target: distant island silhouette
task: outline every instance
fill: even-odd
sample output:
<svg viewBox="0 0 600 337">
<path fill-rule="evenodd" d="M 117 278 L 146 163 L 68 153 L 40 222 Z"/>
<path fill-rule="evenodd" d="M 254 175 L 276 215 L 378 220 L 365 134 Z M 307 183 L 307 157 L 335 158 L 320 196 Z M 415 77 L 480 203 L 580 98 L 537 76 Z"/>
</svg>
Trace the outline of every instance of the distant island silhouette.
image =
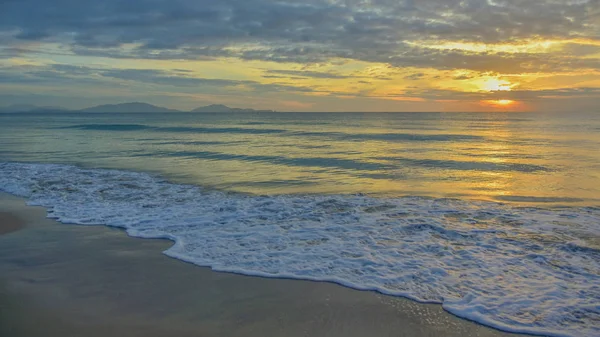
<svg viewBox="0 0 600 337">
<path fill-rule="evenodd" d="M 180 112 L 203 113 L 220 113 L 243 112 L 276 112 L 273 110 L 260 110 L 245 108 L 233 108 L 220 104 L 214 104 L 197 108 L 189 111 L 172 109 L 141 102 L 129 102 L 131 103 L 111 104 L 105 104 L 77 110 L 66 109 L 62 107 L 46 106 L 38 106 L 27 104 L 12 105 L 5 107 L 0 107 L 0 112 L 8 113 L 21 112 L 77 112 L 100 113 L 167 113 Z"/>
</svg>

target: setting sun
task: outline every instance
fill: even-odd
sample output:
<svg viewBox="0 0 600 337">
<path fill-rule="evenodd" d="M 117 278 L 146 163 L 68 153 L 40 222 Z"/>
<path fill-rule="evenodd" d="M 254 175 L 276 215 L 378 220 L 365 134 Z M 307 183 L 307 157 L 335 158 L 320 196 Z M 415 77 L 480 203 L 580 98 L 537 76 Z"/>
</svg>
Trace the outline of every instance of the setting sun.
<svg viewBox="0 0 600 337">
<path fill-rule="evenodd" d="M 502 99 L 498 100 L 488 100 L 482 101 L 482 104 L 489 107 L 500 108 L 515 108 L 515 107 L 520 104 L 516 101 L 507 99 Z"/>
</svg>

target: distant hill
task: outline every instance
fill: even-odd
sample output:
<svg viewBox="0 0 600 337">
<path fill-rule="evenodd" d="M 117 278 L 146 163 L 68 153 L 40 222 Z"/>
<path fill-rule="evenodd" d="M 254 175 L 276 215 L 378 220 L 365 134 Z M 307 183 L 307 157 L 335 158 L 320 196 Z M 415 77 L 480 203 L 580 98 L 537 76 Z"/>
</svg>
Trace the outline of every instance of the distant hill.
<svg viewBox="0 0 600 337">
<path fill-rule="evenodd" d="M 47 112 L 54 111 L 69 111 L 66 109 L 61 107 L 47 106 L 39 106 L 28 104 L 17 104 L 4 107 L 0 107 L 0 112 L 10 113 L 15 112 L 44 112 L 49 111 Z"/>
<path fill-rule="evenodd" d="M 153 105 L 141 102 L 131 102 L 133 103 L 112 104 L 108 104 L 96 106 L 73 111 L 94 113 L 159 113 L 182 112 L 182 111 Z M 47 112 L 68 111 L 72 111 L 61 107 L 41 106 L 26 104 L 21 104 L 19 105 L 13 105 L 6 107 L 0 107 L 0 112 Z M 273 110 L 261 110 L 237 108 L 233 108 L 220 104 L 213 104 L 192 110 L 193 113 L 212 113 L 251 112 L 273 112 Z"/>
<path fill-rule="evenodd" d="M 203 106 L 205 107 L 200 107 L 191 111 L 192 112 L 218 113 L 239 112 L 274 112 L 271 110 L 261 110 L 247 109 L 235 108 L 231 108 L 225 105 L 219 104 L 212 104 L 214 105 Z"/>
<path fill-rule="evenodd" d="M 178 110 L 170 109 L 163 107 L 155 106 L 150 104 L 137 102 L 131 103 L 113 104 L 101 105 L 80 110 L 82 112 L 94 112 L 117 113 L 145 113 L 168 112 L 181 112 Z"/>
</svg>

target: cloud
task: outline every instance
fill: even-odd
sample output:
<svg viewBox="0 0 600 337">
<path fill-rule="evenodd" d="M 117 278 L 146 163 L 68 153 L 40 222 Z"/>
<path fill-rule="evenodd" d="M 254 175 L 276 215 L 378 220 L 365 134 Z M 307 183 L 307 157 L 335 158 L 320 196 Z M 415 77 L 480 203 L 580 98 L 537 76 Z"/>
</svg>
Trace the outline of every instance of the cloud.
<svg viewBox="0 0 600 337">
<path fill-rule="evenodd" d="M 579 56 L 585 56 L 595 54 L 600 54 L 600 44 L 596 45 L 585 45 L 574 43 L 568 43 L 562 47 L 561 51 L 568 54 Z"/>
<path fill-rule="evenodd" d="M 212 79 L 192 77 L 181 76 L 169 73 L 161 70 L 147 69 L 115 69 L 113 70 L 104 70 L 100 72 L 101 76 L 124 80 L 141 82 L 160 85 L 165 85 L 181 87 L 197 87 L 201 86 L 224 87 L 231 87 L 244 84 L 253 84 L 256 82 L 250 81 L 241 81 L 221 79 Z"/>
<path fill-rule="evenodd" d="M 428 102 L 509 99 L 526 101 L 561 100 L 578 97 L 591 102 L 600 99 L 600 92 L 592 87 L 600 85 L 600 0 L 277 0 L 102 0 L 18 0 L 0 0 L 0 83 L 2 90 L 38 92 L 42 88 L 80 93 L 85 89 L 119 90 L 125 88 L 131 92 L 181 95 L 194 99 L 203 95 L 220 95 L 259 99 L 269 98 L 301 102 L 318 110 L 318 102 L 326 102 L 330 108 L 341 97 L 350 103 L 350 97 L 389 104 L 391 100 L 424 100 Z M 465 92 L 479 90 L 484 77 L 510 81 L 512 92 Z"/>
<path fill-rule="evenodd" d="M 291 92 L 313 92 L 317 90 L 307 86 L 294 86 L 281 83 L 275 83 L 267 84 L 249 80 L 232 80 L 194 77 L 166 71 L 150 69 L 119 69 L 115 70 L 104 70 L 100 71 L 101 76 L 156 85 L 162 85 L 179 87 L 187 89 L 187 91 L 194 91 L 210 89 L 229 88 L 238 88 L 243 87 L 253 91 L 262 93 L 267 92 L 278 92 L 282 91 Z"/>
<path fill-rule="evenodd" d="M 326 72 L 322 72 L 299 70 L 266 70 L 266 73 L 270 74 L 287 75 L 284 77 L 295 76 L 305 78 L 310 78 L 331 79 L 344 79 L 353 78 L 353 76 L 343 75 L 334 73 Z"/>
<path fill-rule="evenodd" d="M 534 101 L 539 99 L 582 98 L 600 98 L 600 88 L 590 87 L 547 89 L 543 90 L 521 90 L 485 92 L 466 92 L 455 89 L 441 89 L 410 86 L 395 93 L 378 94 L 375 88 L 344 92 L 325 87 L 290 84 L 285 82 L 263 83 L 256 81 L 196 77 L 191 71 L 179 69 L 164 70 L 150 69 L 125 69 L 79 66 L 64 64 L 53 64 L 46 66 L 24 66 L 0 67 L 0 84 L 58 85 L 100 85 L 106 87 L 128 87 L 128 83 L 133 82 L 152 86 L 164 92 L 195 93 L 208 93 L 217 94 L 225 91 L 240 90 L 257 94 L 282 93 L 316 93 L 328 95 L 336 95 L 341 94 L 367 98 L 408 99 L 419 99 L 431 101 L 456 100 L 471 101 L 502 99 L 510 99 L 522 101 Z M 320 78 L 338 78 L 325 72 L 272 70 L 267 72 L 294 75 L 301 73 Z M 429 76 L 424 73 L 414 73 L 406 77 L 410 79 L 420 79 Z M 452 78 L 456 80 L 470 79 L 467 75 Z M 360 80 L 358 84 L 370 84 L 371 82 Z"/>
<path fill-rule="evenodd" d="M 600 96 L 600 88 L 584 87 L 580 88 L 561 88 L 541 90 L 525 90 L 505 91 L 483 92 L 464 92 L 455 90 L 441 89 L 421 89 L 417 88 L 408 90 L 398 95 L 391 94 L 386 97 L 409 97 L 422 98 L 427 100 L 436 101 L 452 100 L 461 101 L 473 101 L 490 100 L 509 99 L 519 101 L 535 101 L 546 100 L 549 98 L 557 99 L 562 98 L 592 98 L 597 100 Z"/>
<path fill-rule="evenodd" d="M 423 78 L 427 75 L 423 73 L 414 73 L 409 75 L 408 75 L 404 77 L 404 79 L 411 80 L 418 80 Z"/>
<path fill-rule="evenodd" d="M 142 83 L 163 88 L 168 87 L 176 87 L 178 92 L 210 92 L 217 93 L 221 90 L 234 89 L 244 89 L 259 93 L 282 92 L 300 93 L 317 92 L 317 90 L 308 86 L 290 85 L 283 83 L 262 83 L 250 80 L 236 80 L 193 77 L 188 70 L 173 69 L 168 71 L 152 69 L 118 69 L 78 66 L 63 64 L 53 64 L 48 66 L 0 67 L 0 83 L 11 84 L 19 83 L 28 84 L 67 84 L 74 85 L 102 83 L 121 86 L 127 85 L 123 81 Z"/>
<path fill-rule="evenodd" d="M 68 0 L 22 0 L 0 2 L 0 38 L 10 39 L 11 46 L 33 41 L 44 41 L 63 44 L 79 55 L 99 55 L 116 58 L 181 59 L 207 59 L 225 57 L 279 62 L 310 63 L 325 62 L 337 58 L 388 63 L 398 67 L 411 66 L 451 69 L 465 69 L 497 71 L 544 71 L 548 68 L 598 68 L 598 63 L 579 59 L 555 57 L 548 62 L 543 55 L 522 54 L 511 56 L 483 52 L 441 51 L 418 45 L 421 40 L 494 43 L 518 41 L 522 39 L 572 39 L 583 38 L 598 41 L 600 0 L 565 1 L 561 0 L 498 0 L 494 1 L 480 0 L 309 0 L 305 1 L 233 0 L 129 0 L 81 0 L 75 2 Z M 583 47 L 577 54 L 585 53 L 588 47 Z M 563 51 L 570 55 L 572 49 Z"/>
</svg>

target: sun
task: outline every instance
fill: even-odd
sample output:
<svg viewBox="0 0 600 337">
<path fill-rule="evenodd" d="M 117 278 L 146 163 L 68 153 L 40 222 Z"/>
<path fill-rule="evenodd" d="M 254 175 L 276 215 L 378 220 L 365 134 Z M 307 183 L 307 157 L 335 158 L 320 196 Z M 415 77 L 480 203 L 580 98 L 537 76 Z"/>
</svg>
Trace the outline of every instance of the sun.
<svg viewBox="0 0 600 337">
<path fill-rule="evenodd" d="M 498 100 L 488 100 L 482 101 L 483 104 L 490 107 L 502 109 L 503 108 L 510 108 L 514 107 L 518 105 L 518 102 L 513 100 L 505 99 L 500 99 Z"/>
</svg>

